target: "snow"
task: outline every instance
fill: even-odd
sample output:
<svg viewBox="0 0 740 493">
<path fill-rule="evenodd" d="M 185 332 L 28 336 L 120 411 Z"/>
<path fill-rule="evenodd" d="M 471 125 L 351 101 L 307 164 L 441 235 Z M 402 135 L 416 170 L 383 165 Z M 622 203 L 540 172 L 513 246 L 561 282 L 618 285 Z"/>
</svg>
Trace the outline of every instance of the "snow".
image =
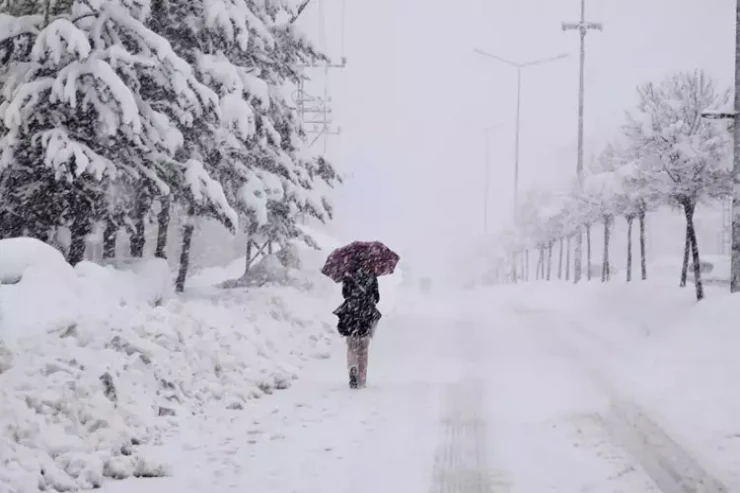
<svg viewBox="0 0 740 493">
<path fill-rule="evenodd" d="M 230 229 L 236 230 L 238 223 L 238 215 L 229 204 L 226 198 L 223 190 L 219 182 L 211 178 L 201 162 L 197 160 L 191 159 L 186 162 L 185 178 L 188 188 L 192 195 L 196 203 L 203 205 L 207 203 L 212 205 L 218 212 L 230 222 Z"/>
<path fill-rule="evenodd" d="M 44 164 L 53 170 L 57 179 L 65 178 L 71 180 L 82 175 L 87 172 L 94 176 L 96 180 L 102 180 L 103 176 L 115 174 L 116 169 L 114 164 L 109 160 L 98 154 L 84 144 L 71 138 L 63 128 L 57 128 L 37 133 L 34 139 L 36 145 L 40 144 L 45 149 L 44 156 Z"/>
<path fill-rule="evenodd" d="M 40 27 L 43 23 L 43 16 L 38 15 L 17 17 L 8 15 L 4 13 L 0 13 L 0 42 L 20 35 L 25 33 L 34 34 L 38 32 Z"/>
<path fill-rule="evenodd" d="M 225 124 L 233 129 L 234 133 L 243 139 L 247 139 L 256 133 L 256 126 L 254 113 L 251 107 L 243 98 L 240 93 L 235 92 L 225 95 L 221 100 L 221 113 Z"/>
<path fill-rule="evenodd" d="M 218 290 L 202 279 L 225 280 L 226 269 L 202 272 L 201 282 L 179 299 L 171 296 L 172 275 L 163 260 L 116 262 L 116 268 L 84 262 L 63 274 L 51 267 L 27 270 L 19 284 L 0 287 L 3 317 L 0 337 L 0 492 L 23 493 L 42 490 L 63 491 L 94 488 L 111 479 L 166 476 L 172 473 L 172 459 L 161 455 L 162 448 L 206 415 L 234 419 L 245 406 L 291 386 L 308 360 L 326 358 L 333 327 L 331 311 L 337 300 L 327 295 L 332 283 L 318 274 L 315 265 L 303 282 L 312 289 L 269 287 L 258 290 Z"/>
<path fill-rule="evenodd" d="M 598 367 L 618 386 L 633 399 L 639 402 L 670 436 L 697 459 L 712 476 L 720 478 L 730 492 L 740 487 L 740 442 L 737 438 L 737 431 L 740 427 L 740 400 L 733 391 L 740 369 L 735 350 L 740 341 L 733 322 L 739 317 L 737 299 L 722 289 L 708 287 L 708 300 L 696 304 L 692 290 L 675 288 L 678 270 L 674 268 L 672 277 L 639 283 L 614 283 L 577 287 L 557 283 L 549 286 L 542 283 L 537 290 L 527 290 L 527 304 L 565 315 L 570 326 L 564 335 L 577 346 L 594 367 Z M 551 328 L 562 333 L 564 328 L 555 326 Z M 517 298 L 523 300 L 522 291 Z"/>
<path fill-rule="evenodd" d="M 60 272 L 71 271 L 71 268 L 60 251 L 49 245 L 36 239 L 23 237 L 0 240 L 0 284 L 11 284 L 20 281 L 28 269 L 41 267 Z"/>
<path fill-rule="evenodd" d="M 103 493 L 227 491 L 298 491 L 310 493 L 401 491 L 416 493 L 454 491 L 505 491 L 533 493 L 544 491 L 723 491 L 715 485 L 721 479 L 728 492 L 738 488 L 736 451 L 728 431 L 737 425 L 737 408 L 728 404 L 727 389 L 733 387 L 732 346 L 717 353 L 715 344 L 723 337 L 736 338 L 728 329 L 706 337 L 697 335 L 696 324 L 711 320 L 686 292 L 657 283 L 574 286 L 556 283 L 487 289 L 441 297 L 413 292 L 401 293 L 403 308 L 383 320 L 370 349 L 370 379 L 368 388 L 357 393 L 346 388 L 342 343 L 327 348 L 331 358 L 311 360 L 290 390 L 245 403 L 242 411 L 214 408 L 205 414 L 182 417 L 182 426 L 159 446 L 150 448 L 152 460 L 166 458 L 171 461 L 171 477 L 104 483 Z M 643 317 L 662 322 L 660 315 L 675 314 L 659 330 L 666 336 L 649 341 L 636 324 Z M 718 315 L 710 321 L 721 325 L 728 315 L 737 315 L 726 299 L 705 310 Z M 725 442 L 709 454 L 709 442 L 690 439 L 694 435 Z M 687 390 L 703 385 L 702 392 L 687 400 Z M 596 327 L 589 318 L 594 315 L 611 323 Z M 697 356 L 686 358 L 688 344 L 693 344 Z M 717 388 L 705 384 L 711 376 L 719 377 Z M 705 414 L 695 412 L 706 405 L 716 406 Z M 587 301 L 587 314 L 573 311 Z M 680 416 L 694 421 L 683 429 Z M 719 355 L 722 363 L 708 361 L 711 354 Z M 616 369 L 627 373 L 636 381 L 627 381 Z M 710 427 L 726 432 L 706 435 Z M 625 313 L 625 302 L 636 308 Z M 674 321 L 683 319 L 684 325 L 676 328 Z M 657 356 L 658 365 L 647 366 Z"/>
<path fill-rule="evenodd" d="M 1 491 L 37 491 L 40 483 L 57 490 L 102 485 L 102 493 L 236 491 L 328 493 L 394 491 L 417 493 L 460 491 L 535 493 L 546 491 L 737 491 L 740 487 L 740 400 L 734 390 L 740 370 L 736 349 L 740 341 L 735 322 L 740 315 L 736 297 L 709 286 L 707 300 L 696 304 L 691 290 L 675 287 L 681 263 L 669 258 L 648 265 L 651 281 L 571 284 L 553 281 L 455 291 L 423 292 L 403 285 L 402 274 L 381 278 L 381 310 L 385 315 L 371 344 L 368 389 L 354 392 L 347 388 L 343 342 L 336 335 L 331 311 L 340 300 L 339 287 L 317 273 L 328 251 L 344 243 L 319 229 L 302 227 L 323 249 L 297 245 L 291 251 L 301 262 L 285 270 L 295 282 L 245 289 L 220 290 L 216 285 L 243 274 L 245 259 L 199 272 L 187 281 L 190 288 L 181 298 L 165 291 L 172 276 L 160 261 L 148 261 L 104 267 L 82 262 L 68 279 L 48 268 L 44 279 L 30 275 L 0 292 L 5 308 L 19 305 L 7 295 L 38 299 L 59 290 L 78 295 L 80 310 L 71 318 L 42 319 L 37 310 L 24 309 L 39 321 L 33 329 L 7 329 L 15 335 L 0 343 L 0 433 Z M 49 285 L 54 276 L 68 285 Z"/>
<path fill-rule="evenodd" d="M 90 54 L 92 49 L 85 33 L 79 29 L 70 21 L 66 19 L 56 19 L 43 29 L 36 38 L 35 43 L 32 49 L 31 57 L 32 61 L 39 63 L 44 63 L 48 57 L 57 65 L 61 63 L 64 55 L 71 53 L 82 59 L 87 58 Z"/>
<path fill-rule="evenodd" d="M 238 191 L 238 197 L 241 204 L 254 215 L 254 221 L 260 226 L 267 224 L 268 220 L 267 202 L 268 198 L 264 190 L 264 184 L 261 179 L 251 169 L 248 173 L 248 178 Z"/>
</svg>

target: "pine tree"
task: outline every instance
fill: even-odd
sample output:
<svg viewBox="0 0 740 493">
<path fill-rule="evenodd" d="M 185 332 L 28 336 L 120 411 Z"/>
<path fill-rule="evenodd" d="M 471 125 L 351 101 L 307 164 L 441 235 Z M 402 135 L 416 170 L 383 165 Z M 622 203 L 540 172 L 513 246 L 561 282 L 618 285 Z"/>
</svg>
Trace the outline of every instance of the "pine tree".
<svg viewBox="0 0 740 493">
<path fill-rule="evenodd" d="M 199 79 L 219 94 L 221 100 L 222 126 L 214 159 L 220 163 L 216 176 L 223 185 L 227 198 L 247 220 L 246 230 L 281 244 L 300 238 L 309 241 L 297 225 L 297 218 L 304 213 L 324 221 L 331 217 L 331 206 L 317 189 L 318 182 L 332 184 L 339 180 L 331 165 L 307 152 L 300 121 L 287 98 L 291 83 L 297 82 L 302 65 L 323 58 L 288 22 L 292 14 L 283 3 L 274 0 L 257 2 L 242 0 L 212 1 L 154 0 L 151 28 L 174 42 L 176 52 L 196 66 Z"/>
<path fill-rule="evenodd" d="M 218 128 L 218 96 L 197 80 L 191 66 L 173 52 L 168 42 L 144 25 L 149 13 L 146 3 L 106 1 L 92 2 L 56 2 L 54 10 L 45 2 L 24 2 L 26 17 L 3 16 L 2 21 L 21 33 L 2 42 L 6 62 L 2 69 L 0 104 L 0 189 L 3 197 L 2 228 L 18 234 L 17 221 L 26 225 L 22 234 L 36 234 L 62 225 L 69 226 L 74 236 L 69 261 L 78 262 L 84 252 L 84 236 L 91 231 L 92 221 L 105 221 L 110 230 L 131 221 L 134 231 L 155 195 L 169 195 L 173 183 L 187 185 L 180 196 L 200 201 L 201 210 L 235 226 L 236 217 L 216 182 L 209 182 L 208 194 L 186 179 L 188 174 L 201 176 L 205 167 L 192 163 L 202 158 L 185 139 L 182 129 Z M 134 210 L 134 221 L 127 217 Z"/>
</svg>

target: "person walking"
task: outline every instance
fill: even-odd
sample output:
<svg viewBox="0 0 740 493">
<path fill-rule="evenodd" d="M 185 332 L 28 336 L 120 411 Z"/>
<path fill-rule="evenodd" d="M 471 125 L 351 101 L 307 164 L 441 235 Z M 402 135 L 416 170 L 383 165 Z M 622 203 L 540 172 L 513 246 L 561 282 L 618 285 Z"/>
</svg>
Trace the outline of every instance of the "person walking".
<svg viewBox="0 0 740 493">
<path fill-rule="evenodd" d="M 346 337 L 347 347 L 347 361 L 351 388 L 362 388 L 366 386 L 369 344 L 382 315 L 377 307 L 380 299 L 378 281 L 379 276 L 393 274 L 400 259 L 399 255 L 377 240 L 372 242 L 356 241 L 332 251 L 321 270 L 323 274 L 335 282 L 342 284 L 343 303 L 333 312 L 339 319 L 337 328 L 340 335 Z"/>
<path fill-rule="evenodd" d="M 365 388 L 367 379 L 368 355 L 369 345 L 378 322 L 382 316 L 377 307 L 380 299 L 379 288 L 377 277 L 367 270 L 361 267 L 347 274 L 342 281 L 342 293 L 344 300 L 342 304 L 334 313 L 339 317 L 338 330 L 340 334 L 346 337 L 347 347 L 347 360 L 350 388 Z"/>
</svg>

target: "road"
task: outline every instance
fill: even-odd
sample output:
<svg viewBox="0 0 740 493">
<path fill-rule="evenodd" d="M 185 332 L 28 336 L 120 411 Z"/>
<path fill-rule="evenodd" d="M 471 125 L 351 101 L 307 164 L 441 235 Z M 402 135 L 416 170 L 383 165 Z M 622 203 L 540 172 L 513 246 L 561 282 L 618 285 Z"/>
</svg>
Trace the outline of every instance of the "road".
<svg viewBox="0 0 740 493">
<path fill-rule="evenodd" d="M 108 493 L 251 491 L 263 493 L 376 493 L 382 491 L 411 493 L 678 492 L 717 493 L 726 489 L 624 392 L 607 380 L 589 354 L 589 329 L 556 312 L 491 299 L 491 303 L 473 310 L 442 301 L 386 318 L 370 350 L 369 387 L 361 391 L 348 390 L 343 365 L 343 348 L 338 344 L 332 359 L 313 364 L 293 387 L 252 404 L 241 411 L 215 410 L 207 416 L 195 417 L 158 452 L 173 464 L 174 477 L 110 483 L 103 490 Z"/>
</svg>

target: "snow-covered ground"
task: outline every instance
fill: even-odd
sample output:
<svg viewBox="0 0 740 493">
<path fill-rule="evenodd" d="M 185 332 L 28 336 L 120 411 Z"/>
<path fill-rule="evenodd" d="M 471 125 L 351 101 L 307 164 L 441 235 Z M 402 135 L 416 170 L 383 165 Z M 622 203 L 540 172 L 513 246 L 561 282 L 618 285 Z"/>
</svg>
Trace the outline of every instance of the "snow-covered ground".
<svg viewBox="0 0 740 493">
<path fill-rule="evenodd" d="M 695 303 L 692 288 L 678 289 L 674 273 L 646 282 L 573 285 L 555 282 L 427 294 L 399 288 L 399 279 L 385 279 L 381 294 L 388 306 L 371 348 L 368 389 L 354 392 L 347 387 L 343 345 L 333 333 L 332 311 L 339 289 L 314 276 L 301 277 L 305 290 L 287 287 L 224 291 L 211 288 L 212 283 L 241 274 L 242 266 L 237 262 L 227 268 L 203 271 L 191 280 L 192 290 L 182 299 L 165 299 L 159 307 L 123 306 L 118 314 L 54 333 L 15 339 L 9 369 L 0 375 L 2 435 L 0 485 L 34 486 L 41 465 L 46 481 L 71 486 L 71 475 L 98 481 L 101 473 L 164 476 L 103 482 L 103 493 L 238 491 L 317 493 L 399 491 L 411 493 L 569 492 L 740 491 L 740 400 L 734 390 L 740 370 L 735 351 L 740 340 L 733 322 L 739 314 L 736 299 L 710 286 L 706 302 Z"/>
<path fill-rule="evenodd" d="M 332 347 L 332 358 L 311 363 L 294 387 L 269 399 L 252 402 L 237 414 L 226 409 L 204 417 L 193 417 L 187 429 L 158 452 L 174 461 L 173 477 L 108 484 L 104 490 L 111 493 L 179 491 L 342 492 L 346 491 L 463 492 L 621 491 L 638 492 L 677 491 L 734 491 L 740 488 L 735 440 L 740 422 L 732 393 L 732 377 L 738 374 L 730 349 L 717 351 L 728 331 L 706 317 L 707 308 L 694 306 L 690 291 L 658 284 L 572 286 L 557 283 L 499 288 L 433 298 L 404 292 L 398 310 L 384 321 L 371 348 L 369 389 L 359 392 L 347 390 L 342 345 Z M 697 321 L 711 324 L 701 333 Z M 726 307 L 728 300 L 712 302 Z"/>
<path fill-rule="evenodd" d="M 242 274 L 244 259 L 228 267 L 201 271 L 191 282 L 192 288 L 179 298 L 172 295 L 172 274 L 164 261 L 154 260 L 122 263 L 115 268 L 84 262 L 73 268 L 46 252 L 24 256 L 11 244 L 18 261 L 4 270 L 13 284 L 0 285 L 0 492 L 62 491 L 96 487 L 109 478 L 169 475 L 173 461 L 157 453 L 195 417 L 237 412 L 250 402 L 290 388 L 307 362 L 328 357 L 334 329 L 331 312 L 340 299 L 332 283 L 318 275 L 315 261 L 325 253 L 305 251 L 306 271 L 291 273 L 291 285 L 251 289 L 219 290 L 211 285 Z"/>
</svg>

